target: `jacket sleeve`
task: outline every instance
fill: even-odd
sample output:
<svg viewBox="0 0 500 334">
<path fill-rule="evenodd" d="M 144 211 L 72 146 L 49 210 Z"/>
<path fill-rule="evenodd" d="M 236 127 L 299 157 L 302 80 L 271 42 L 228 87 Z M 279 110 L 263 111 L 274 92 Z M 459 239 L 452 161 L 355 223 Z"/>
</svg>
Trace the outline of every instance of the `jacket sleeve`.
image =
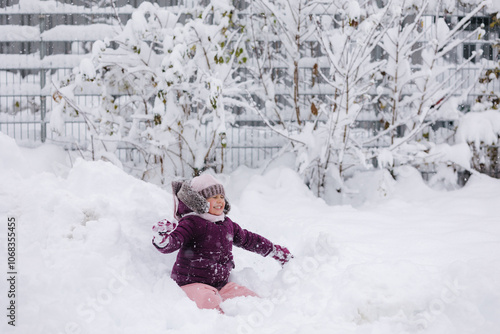
<svg viewBox="0 0 500 334">
<path fill-rule="evenodd" d="M 237 224 L 233 222 L 233 232 L 234 230 L 233 244 L 246 250 L 259 254 L 263 256 L 267 256 L 271 252 L 273 248 L 273 243 L 267 239 L 257 234 L 242 228 Z"/>
<path fill-rule="evenodd" d="M 189 220 L 185 219 L 181 219 L 176 229 L 169 235 L 167 244 L 163 247 L 160 247 L 153 242 L 153 244 L 157 250 L 164 254 L 171 253 L 175 251 L 180 249 L 183 245 L 191 239 L 193 232 L 192 224 Z"/>
</svg>

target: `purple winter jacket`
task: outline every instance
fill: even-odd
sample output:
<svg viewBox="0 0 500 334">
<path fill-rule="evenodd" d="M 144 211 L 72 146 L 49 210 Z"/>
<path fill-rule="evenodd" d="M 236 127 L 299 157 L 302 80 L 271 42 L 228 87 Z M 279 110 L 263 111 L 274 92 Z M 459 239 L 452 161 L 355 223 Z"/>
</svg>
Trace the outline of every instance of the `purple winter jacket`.
<svg viewBox="0 0 500 334">
<path fill-rule="evenodd" d="M 273 245 L 268 239 L 242 228 L 227 217 L 221 222 L 214 223 L 195 215 L 188 215 L 180 219 L 177 227 L 170 235 L 169 243 L 163 248 L 154 245 L 162 253 L 170 253 L 179 250 L 171 275 L 172 279 L 181 286 L 193 283 L 202 283 L 220 289 L 227 284 L 230 273 L 234 266 L 232 251 L 232 245 L 266 256 L 272 251 Z"/>
</svg>

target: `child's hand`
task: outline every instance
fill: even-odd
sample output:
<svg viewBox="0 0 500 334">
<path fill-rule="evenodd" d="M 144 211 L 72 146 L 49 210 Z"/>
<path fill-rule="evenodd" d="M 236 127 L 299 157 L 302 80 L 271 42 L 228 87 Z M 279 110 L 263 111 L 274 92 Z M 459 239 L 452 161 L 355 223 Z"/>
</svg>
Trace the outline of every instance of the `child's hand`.
<svg viewBox="0 0 500 334">
<path fill-rule="evenodd" d="M 153 238 L 153 243 L 159 247 L 163 248 L 164 247 L 168 245 L 169 241 L 169 236 L 177 227 L 178 223 L 176 222 L 169 222 L 168 220 L 164 219 L 156 224 L 152 229 L 155 233 L 154 237 Z"/>
<path fill-rule="evenodd" d="M 160 235 L 169 234 L 173 232 L 176 228 L 178 224 L 177 222 L 171 222 L 165 219 L 160 221 L 154 226 L 153 226 L 152 230 Z"/>
<path fill-rule="evenodd" d="M 271 253 L 272 258 L 278 261 L 283 266 L 293 257 L 288 249 L 279 245 L 273 245 L 273 249 Z"/>
</svg>

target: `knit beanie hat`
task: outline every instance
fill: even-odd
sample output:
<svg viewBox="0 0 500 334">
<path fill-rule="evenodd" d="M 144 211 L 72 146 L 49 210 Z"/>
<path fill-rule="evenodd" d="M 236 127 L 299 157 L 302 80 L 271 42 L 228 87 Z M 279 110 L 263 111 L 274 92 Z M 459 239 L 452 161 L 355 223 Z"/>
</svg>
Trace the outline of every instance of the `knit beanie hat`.
<svg viewBox="0 0 500 334">
<path fill-rule="evenodd" d="M 186 207 L 198 214 L 203 214 L 208 212 L 210 206 L 207 200 L 210 197 L 221 194 L 225 197 L 225 193 L 223 185 L 212 176 L 209 174 L 203 174 L 192 179 L 191 182 L 186 181 L 182 182 L 173 182 L 172 185 L 175 203 L 174 208 L 174 214 L 177 219 L 187 213 L 188 213 L 182 206 L 188 206 Z M 227 214 L 230 209 L 229 201 L 225 198 L 225 203 L 224 213 Z"/>
<path fill-rule="evenodd" d="M 203 174 L 193 178 L 190 184 L 192 189 L 202 195 L 206 199 L 219 194 L 225 195 L 224 189 L 223 185 L 210 174 Z"/>
</svg>

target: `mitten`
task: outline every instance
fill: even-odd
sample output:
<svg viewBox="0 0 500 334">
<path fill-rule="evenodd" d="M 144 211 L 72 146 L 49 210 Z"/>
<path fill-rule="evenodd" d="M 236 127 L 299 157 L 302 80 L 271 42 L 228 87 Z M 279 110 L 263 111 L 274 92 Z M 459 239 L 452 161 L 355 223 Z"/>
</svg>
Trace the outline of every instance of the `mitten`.
<svg viewBox="0 0 500 334">
<path fill-rule="evenodd" d="M 177 227 L 178 223 L 176 222 L 171 222 L 165 219 L 156 224 L 152 229 L 154 233 L 153 242 L 157 246 L 162 248 L 168 245 L 169 240 L 169 236 Z"/>
<path fill-rule="evenodd" d="M 293 257 L 288 249 L 279 245 L 273 245 L 273 249 L 271 253 L 270 253 L 273 259 L 277 260 L 283 266 Z"/>
</svg>

